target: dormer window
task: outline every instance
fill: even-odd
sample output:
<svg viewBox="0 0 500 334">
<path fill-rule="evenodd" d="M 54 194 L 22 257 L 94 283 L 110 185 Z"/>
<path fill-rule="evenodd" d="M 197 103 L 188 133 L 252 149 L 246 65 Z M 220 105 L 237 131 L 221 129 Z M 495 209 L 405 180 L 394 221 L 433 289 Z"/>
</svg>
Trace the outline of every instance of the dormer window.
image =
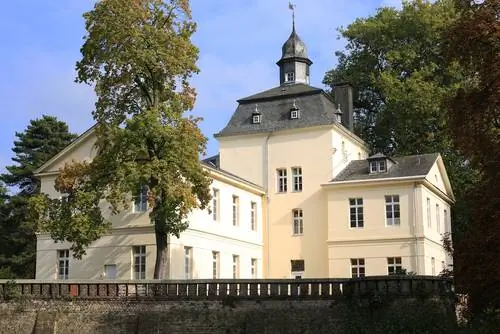
<svg viewBox="0 0 500 334">
<path fill-rule="evenodd" d="M 252 123 L 255 124 L 260 124 L 261 122 L 261 115 L 259 114 L 253 114 L 252 119 Z"/>
<path fill-rule="evenodd" d="M 299 111 L 297 110 L 291 110 L 290 113 L 290 118 L 293 119 L 298 119 L 299 117 Z"/>
<path fill-rule="evenodd" d="M 381 160 L 377 161 L 371 161 L 370 164 L 370 171 L 371 173 L 386 172 L 386 164 L 385 160 Z"/>
<path fill-rule="evenodd" d="M 286 73 L 285 74 L 285 82 L 291 82 L 295 81 L 295 73 L 293 72 L 288 72 Z"/>
<path fill-rule="evenodd" d="M 374 173 L 382 173 L 387 172 L 390 167 L 396 163 L 389 157 L 388 157 L 381 153 L 378 153 L 368 158 L 369 164 L 369 170 L 371 174 Z"/>
</svg>

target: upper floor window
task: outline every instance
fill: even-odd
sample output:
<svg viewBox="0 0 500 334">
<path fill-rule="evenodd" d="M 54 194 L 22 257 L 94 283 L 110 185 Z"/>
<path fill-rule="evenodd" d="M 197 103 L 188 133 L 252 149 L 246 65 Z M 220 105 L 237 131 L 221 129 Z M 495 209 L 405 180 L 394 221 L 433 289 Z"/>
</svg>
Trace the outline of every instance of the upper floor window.
<svg viewBox="0 0 500 334">
<path fill-rule="evenodd" d="M 288 72 L 286 73 L 285 74 L 285 82 L 293 82 L 295 79 L 295 73 L 293 72 Z"/>
<path fill-rule="evenodd" d="M 351 270 L 352 278 L 363 277 L 365 277 L 365 260 L 363 259 L 351 259 Z"/>
<path fill-rule="evenodd" d="M 428 228 L 431 228 L 432 224 L 431 223 L 431 207 L 430 198 L 428 198 L 426 199 L 427 207 L 427 218 Z"/>
<path fill-rule="evenodd" d="M 212 263 L 213 279 L 215 279 L 219 278 L 220 258 L 220 253 L 215 251 L 213 251 L 212 254 L 213 259 Z"/>
<path fill-rule="evenodd" d="M 185 279 L 192 279 L 192 254 L 192 247 L 184 247 L 184 263 L 185 275 Z"/>
<path fill-rule="evenodd" d="M 386 172 L 387 170 L 386 161 L 384 160 L 377 160 L 373 161 L 370 161 L 370 171 L 371 173 Z"/>
<path fill-rule="evenodd" d="M 232 218 L 234 227 L 239 225 L 239 197 L 234 195 L 233 196 L 232 206 L 233 208 L 233 218 Z"/>
<path fill-rule="evenodd" d="M 397 275 L 402 273 L 402 262 L 401 257 L 390 257 L 392 258 L 387 258 L 388 272 L 389 275 Z"/>
<path fill-rule="evenodd" d="M 353 228 L 362 228 L 364 225 L 363 203 L 363 198 L 350 198 L 349 200 L 350 212 L 350 227 Z"/>
<path fill-rule="evenodd" d="M 69 249 L 66 249 L 62 250 L 58 250 L 58 279 L 64 280 L 69 278 Z"/>
<path fill-rule="evenodd" d="M 253 124 L 257 124 L 261 123 L 261 115 L 259 114 L 253 114 L 252 118 L 252 122 Z"/>
<path fill-rule="evenodd" d="M 302 191 L 302 168 L 300 167 L 293 167 L 292 170 L 293 192 L 298 192 Z"/>
<path fill-rule="evenodd" d="M 277 169 L 277 189 L 279 193 L 283 193 L 287 192 L 287 170 L 283 168 L 281 169 Z"/>
<path fill-rule="evenodd" d="M 148 201 L 148 187 L 145 185 L 141 185 L 137 192 L 134 195 L 134 212 L 143 212 L 147 211 Z"/>
<path fill-rule="evenodd" d="M 397 195 L 388 195 L 390 196 L 385 196 L 386 210 L 386 222 L 387 226 L 395 226 L 400 225 L 400 207 L 399 196 Z"/>
<path fill-rule="evenodd" d="M 302 235 L 303 233 L 303 213 L 302 209 L 294 209 L 293 212 L 293 234 L 296 235 Z"/>
<path fill-rule="evenodd" d="M 140 246 L 134 246 L 132 247 L 133 257 L 133 278 L 136 279 L 145 279 L 146 277 L 146 248 L 145 244 Z"/>
<path fill-rule="evenodd" d="M 436 204 L 436 222 L 437 232 L 439 233 L 441 232 L 440 219 L 440 208 L 439 204 Z"/>
<path fill-rule="evenodd" d="M 257 219 L 257 203 L 253 202 L 251 202 L 251 217 L 250 226 L 252 231 L 256 231 Z"/>
<path fill-rule="evenodd" d="M 444 218 L 444 229 L 445 233 L 449 233 L 450 231 L 449 220 L 448 213 L 446 209 L 445 208 L 443 212 Z"/>
<path fill-rule="evenodd" d="M 219 190 L 217 189 L 213 189 L 212 202 L 212 214 L 214 222 L 219 220 Z"/>
</svg>

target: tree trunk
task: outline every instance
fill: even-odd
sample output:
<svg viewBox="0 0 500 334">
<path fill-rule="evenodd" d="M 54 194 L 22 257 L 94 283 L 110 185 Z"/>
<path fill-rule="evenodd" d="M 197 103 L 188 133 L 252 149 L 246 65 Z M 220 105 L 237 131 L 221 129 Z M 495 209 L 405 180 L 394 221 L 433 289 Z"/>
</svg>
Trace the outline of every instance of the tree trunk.
<svg viewBox="0 0 500 334">
<path fill-rule="evenodd" d="M 157 247 L 156 258 L 154 273 L 154 279 L 164 279 L 169 278 L 169 251 L 168 239 L 164 232 L 157 228 L 155 228 L 156 246 Z"/>
</svg>

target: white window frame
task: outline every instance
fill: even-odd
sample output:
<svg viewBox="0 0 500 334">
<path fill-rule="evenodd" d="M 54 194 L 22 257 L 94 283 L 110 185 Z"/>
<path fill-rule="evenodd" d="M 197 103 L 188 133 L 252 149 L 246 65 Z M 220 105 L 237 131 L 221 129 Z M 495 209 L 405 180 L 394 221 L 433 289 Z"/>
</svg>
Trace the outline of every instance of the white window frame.
<svg viewBox="0 0 500 334">
<path fill-rule="evenodd" d="M 291 168 L 292 174 L 292 182 L 293 192 L 301 192 L 303 189 L 303 180 L 302 167 L 293 167 Z"/>
<path fill-rule="evenodd" d="M 397 275 L 398 273 L 398 268 L 400 273 L 401 272 L 403 268 L 402 265 L 402 258 L 400 257 L 388 257 L 387 260 L 388 275 Z M 392 270 L 392 274 L 391 272 Z"/>
<path fill-rule="evenodd" d="M 257 272 L 258 274 L 257 259 L 255 258 L 251 258 L 251 277 L 255 279 L 258 277 Z"/>
<path fill-rule="evenodd" d="M 115 264 L 104 264 L 104 268 L 103 271 L 104 275 L 103 276 L 107 279 L 116 279 L 118 274 L 117 269 L 117 265 Z M 107 269 L 109 268 L 114 268 L 114 277 L 110 277 L 110 275 L 108 275 L 109 270 Z"/>
<path fill-rule="evenodd" d="M 374 173 L 385 172 L 387 171 L 387 165 L 385 160 L 377 160 L 373 161 L 370 161 L 370 173 Z"/>
<path fill-rule="evenodd" d="M 240 259 L 239 255 L 232 254 L 233 262 L 233 279 L 238 279 L 240 276 Z"/>
<path fill-rule="evenodd" d="M 57 276 L 59 280 L 65 280 L 69 279 L 69 267 L 70 253 L 69 249 L 61 249 L 57 251 L 58 264 L 57 271 Z"/>
<path fill-rule="evenodd" d="M 400 226 L 400 199 L 399 195 L 386 195 L 385 198 L 386 223 L 386 226 Z"/>
<path fill-rule="evenodd" d="M 297 208 L 292 210 L 293 222 L 293 235 L 295 236 L 299 236 L 303 235 L 303 210 Z"/>
<path fill-rule="evenodd" d="M 428 228 L 432 228 L 431 210 L 431 202 L 429 197 L 426 198 L 427 208 L 427 216 Z"/>
<path fill-rule="evenodd" d="M 436 209 L 436 228 L 438 233 L 441 233 L 441 228 L 440 223 L 441 225 L 440 216 L 440 206 L 437 202 L 435 207 Z"/>
<path fill-rule="evenodd" d="M 299 117 L 299 110 L 291 110 L 290 113 L 290 118 L 293 119 L 298 119 Z"/>
<path fill-rule="evenodd" d="M 357 258 L 355 259 L 350 259 L 351 265 L 351 276 L 352 278 L 356 278 L 365 277 L 366 274 L 365 269 L 365 259 L 363 258 Z"/>
<path fill-rule="evenodd" d="M 257 203 L 252 201 L 251 204 L 251 214 L 250 225 L 251 231 L 256 231 L 257 229 Z"/>
<path fill-rule="evenodd" d="M 255 124 L 260 124 L 261 122 L 261 115 L 259 114 L 254 114 L 252 117 L 252 123 Z"/>
<path fill-rule="evenodd" d="M 285 168 L 279 168 L 276 170 L 277 180 L 277 192 L 280 193 L 286 193 L 287 191 L 287 169 Z"/>
<path fill-rule="evenodd" d="M 449 219 L 448 214 L 448 210 L 446 209 L 443 210 L 444 220 L 444 229 L 445 233 L 449 233 L 450 231 Z"/>
<path fill-rule="evenodd" d="M 232 220 L 233 226 L 239 226 L 239 198 L 237 195 L 233 195 L 232 198 Z"/>
<path fill-rule="evenodd" d="M 212 273 L 213 279 L 217 279 L 220 278 L 220 253 L 216 251 L 212 251 Z"/>
<path fill-rule="evenodd" d="M 132 279 L 138 280 L 142 279 L 146 279 L 146 272 L 147 268 L 146 266 L 147 262 L 146 253 L 146 245 L 137 245 L 132 247 L 133 262 L 132 265 Z"/>
<path fill-rule="evenodd" d="M 134 207 L 134 213 L 138 213 L 145 212 L 148 210 L 148 187 L 145 185 L 141 185 L 138 191 L 134 197 L 134 204 L 133 209 Z"/>
<path fill-rule="evenodd" d="M 212 216 L 214 221 L 219 221 L 219 203 L 220 193 L 219 189 L 214 188 L 213 190 L 212 203 Z"/>
<path fill-rule="evenodd" d="M 192 279 L 193 277 L 193 248 L 189 246 L 185 246 L 184 249 L 184 278 L 187 279 Z"/>
<path fill-rule="evenodd" d="M 292 70 L 292 72 L 286 72 L 285 75 L 285 82 L 294 82 L 295 80 L 295 74 Z"/>
<path fill-rule="evenodd" d="M 352 228 L 364 228 L 364 216 L 363 199 L 364 198 L 361 197 L 357 198 L 349 198 L 349 227 Z"/>
</svg>

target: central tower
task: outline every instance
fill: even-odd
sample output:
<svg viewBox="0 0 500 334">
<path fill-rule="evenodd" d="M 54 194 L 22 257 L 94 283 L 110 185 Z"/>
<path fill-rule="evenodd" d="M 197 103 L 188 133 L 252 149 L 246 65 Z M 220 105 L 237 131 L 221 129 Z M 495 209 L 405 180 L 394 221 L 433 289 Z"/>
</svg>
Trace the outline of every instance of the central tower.
<svg viewBox="0 0 500 334">
<path fill-rule="evenodd" d="M 292 33 L 282 47 L 282 57 L 277 63 L 280 70 L 280 85 L 301 83 L 309 85 L 310 66 L 312 62 L 307 55 L 307 50 L 305 44 L 296 33 L 294 19 L 293 22 Z"/>
</svg>

